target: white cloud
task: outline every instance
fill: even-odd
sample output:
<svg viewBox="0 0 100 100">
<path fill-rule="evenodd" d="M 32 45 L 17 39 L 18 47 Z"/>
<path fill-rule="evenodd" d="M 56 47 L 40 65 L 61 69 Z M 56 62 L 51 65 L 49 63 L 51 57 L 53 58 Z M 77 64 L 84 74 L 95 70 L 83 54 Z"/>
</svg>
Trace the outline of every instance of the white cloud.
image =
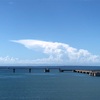
<svg viewBox="0 0 100 100">
<path fill-rule="evenodd" d="M 29 49 L 38 50 L 38 52 L 41 52 L 49 56 L 47 57 L 49 58 L 45 58 L 33 60 L 25 60 L 27 61 L 22 60 L 18 61 L 21 63 L 28 62 L 26 63 L 30 63 L 34 64 L 32 63 L 47 64 L 60 64 L 64 65 L 65 64 L 70 65 L 68 64 L 73 65 L 83 65 L 81 64 L 85 65 L 92 64 L 90 65 L 95 64 L 100 64 L 100 56 L 91 54 L 89 51 L 83 49 L 79 49 L 79 50 L 68 45 L 68 44 L 56 42 L 51 42 L 36 40 L 12 40 L 12 42 L 14 42 L 24 45 L 25 47 Z"/>
<path fill-rule="evenodd" d="M 18 63 L 16 62 L 20 59 L 16 58 L 15 58 L 7 56 L 5 57 L 0 57 L 0 64 L 13 64 Z"/>
</svg>

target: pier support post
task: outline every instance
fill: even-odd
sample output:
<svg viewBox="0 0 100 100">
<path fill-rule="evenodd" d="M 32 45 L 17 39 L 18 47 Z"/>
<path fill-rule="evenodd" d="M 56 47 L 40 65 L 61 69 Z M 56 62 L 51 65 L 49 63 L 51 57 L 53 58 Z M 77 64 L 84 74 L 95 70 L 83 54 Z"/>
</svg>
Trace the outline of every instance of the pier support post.
<svg viewBox="0 0 100 100">
<path fill-rule="evenodd" d="M 31 68 L 29 68 L 29 73 L 31 73 Z"/>
<path fill-rule="evenodd" d="M 71 71 L 76 72 L 76 70 L 73 70 Z"/>
<path fill-rule="evenodd" d="M 50 72 L 50 69 L 45 68 L 44 71 L 45 72 Z"/>
<path fill-rule="evenodd" d="M 61 70 L 59 67 L 59 72 L 64 72 L 64 70 Z"/>
<path fill-rule="evenodd" d="M 15 68 L 13 68 L 13 73 L 15 73 Z"/>
</svg>

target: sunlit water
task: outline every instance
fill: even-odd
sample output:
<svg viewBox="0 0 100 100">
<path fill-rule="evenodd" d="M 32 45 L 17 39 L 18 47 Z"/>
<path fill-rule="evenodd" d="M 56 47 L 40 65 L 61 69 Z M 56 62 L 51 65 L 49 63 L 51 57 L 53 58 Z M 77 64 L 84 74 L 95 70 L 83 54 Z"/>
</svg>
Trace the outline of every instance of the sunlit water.
<svg viewBox="0 0 100 100">
<path fill-rule="evenodd" d="M 43 70 L 36 70 L 31 72 L 33 73 L 28 73 L 28 71 L 26 70 L 16 70 L 16 73 L 13 73 L 12 70 L 1 70 L 0 73 L 0 100 L 98 100 L 100 97 L 100 77 L 93 77 L 86 74 L 77 73 L 69 72 L 60 73 L 58 70 L 51 70 L 51 72 L 49 73 L 44 73 Z"/>
</svg>

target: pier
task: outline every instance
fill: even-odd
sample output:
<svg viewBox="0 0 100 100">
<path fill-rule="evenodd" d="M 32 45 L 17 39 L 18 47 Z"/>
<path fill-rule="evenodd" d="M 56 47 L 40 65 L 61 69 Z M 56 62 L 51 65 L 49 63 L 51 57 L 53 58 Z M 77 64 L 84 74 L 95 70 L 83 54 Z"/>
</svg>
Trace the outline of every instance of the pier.
<svg viewBox="0 0 100 100">
<path fill-rule="evenodd" d="M 26 69 L 24 70 L 28 73 L 34 73 L 34 70 L 40 70 L 41 69 L 44 73 L 48 73 L 53 71 L 54 70 L 58 70 L 59 73 L 62 73 L 70 71 L 70 72 L 77 73 L 81 73 L 79 74 L 83 73 L 81 74 L 87 74 L 91 76 L 100 76 L 100 69 L 94 69 L 96 70 L 91 69 L 87 69 L 83 68 L 85 69 L 74 68 L 74 69 L 67 66 L 66 69 L 61 66 L 56 67 L 50 66 L 35 66 L 37 67 L 29 66 L 0 66 L 0 70 L 12 70 L 12 73 L 17 73 L 17 71 L 21 69 L 22 70 Z"/>
<path fill-rule="evenodd" d="M 73 72 L 81 73 L 88 74 L 91 76 L 100 76 L 100 70 L 73 70 Z"/>
<path fill-rule="evenodd" d="M 55 70 L 57 70 L 62 73 L 68 71 L 80 73 L 87 74 L 91 76 L 100 76 L 100 70 L 78 70 L 74 69 L 76 70 L 71 69 L 67 69 L 55 68 L 9 68 L 7 69 L 12 69 L 14 74 L 16 71 L 16 69 L 28 69 L 29 71 L 27 72 L 31 73 L 32 71 L 32 69 L 43 69 L 45 73 L 49 73 L 52 69 Z"/>
</svg>

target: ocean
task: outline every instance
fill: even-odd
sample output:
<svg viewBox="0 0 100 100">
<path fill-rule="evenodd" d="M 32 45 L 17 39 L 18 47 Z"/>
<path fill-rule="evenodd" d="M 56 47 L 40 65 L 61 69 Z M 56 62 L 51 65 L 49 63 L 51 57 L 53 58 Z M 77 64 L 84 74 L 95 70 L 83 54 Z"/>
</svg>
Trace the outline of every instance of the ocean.
<svg viewBox="0 0 100 100">
<path fill-rule="evenodd" d="M 70 71 L 67 71 L 62 73 L 57 70 L 58 69 L 53 69 L 48 73 L 44 73 L 43 69 L 32 69 L 32 72 L 30 73 L 28 73 L 27 69 L 17 69 L 15 73 L 12 72 L 12 69 L 0 69 L 0 100 L 98 100 L 100 97 L 100 77 L 96 77 L 90 76 L 86 74 L 79 73 L 75 73 Z"/>
</svg>

